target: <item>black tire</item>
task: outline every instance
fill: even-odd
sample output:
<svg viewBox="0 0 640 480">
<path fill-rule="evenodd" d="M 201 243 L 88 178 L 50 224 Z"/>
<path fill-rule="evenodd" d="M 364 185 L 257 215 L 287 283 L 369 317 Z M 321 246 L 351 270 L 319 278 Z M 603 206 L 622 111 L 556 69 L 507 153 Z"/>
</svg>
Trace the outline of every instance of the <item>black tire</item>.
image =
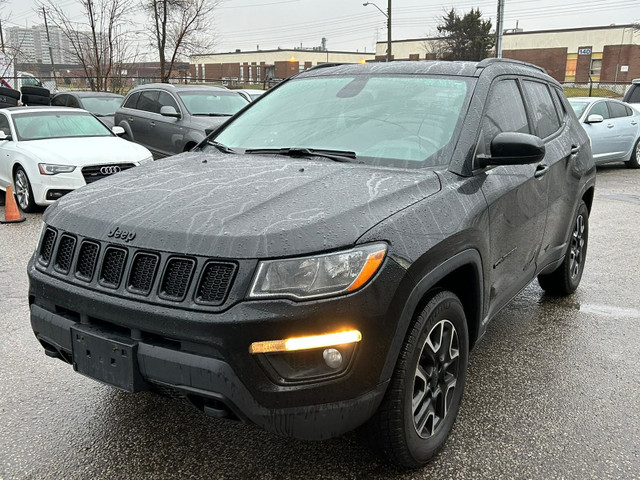
<svg viewBox="0 0 640 480">
<path fill-rule="evenodd" d="M 50 97 L 39 96 L 35 95 L 27 94 L 22 95 L 22 103 L 25 105 L 43 105 L 47 106 L 50 105 L 51 101 Z"/>
<path fill-rule="evenodd" d="M 414 321 L 405 340 L 393 375 L 382 403 L 376 413 L 364 428 L 367 440 L 378 454 L 389 462 L 402 467 L 415 468 L 423 466 L 442 449 L 456 419 L 464 388 L 468 359 L 468 330 L 463 306 L 456 295 L 448 291 L 442 291 L 433 295 Z M 413 405 L 415 399 L 416 405 L 415 411 Z"/>
<path fill-rule="evenodd" d="M 7 107 L 13 107 L 18 105 L 18 101 L 14 98 L 6 96 L 0 95 L 0 105 L 1 105 L 6 108 Z"/>
<path fill-rule="evenodd" d="M 577 212 L 573 219 L 571 233 L 568 244 L 563 263 L 554 271 L 548 274 L 538 276 L 538 281 L 543 290 L 550 294 L 564 296 L 571 294 L 576 290 L 581 280 L 585 264 L 588 244 L 589 222 L 589 212 L 584 201 L 581 201 Z"/>
<path fill-rule="evenodd" d="M 2 190 L 0 190 L 0 206 L 4 206 L 5 204 L 6 192 Z"/>
<path fill-rule="evenodd" d="M 2 87 L 1 89 L 0 87 L 0 95 L 18 100 L 20 99 L 21 95 L 20 91 L 16 90 L 17 89 L 6 88 Z"/>
<path fill-rule="evenodd" d="M 24 86 L 20 88 L 23 95 L 29 95 L 46 97 L 50 97 L 50 92 L 47 88 L 35 86 Z"/>
<path fill-rule="evenodd" d="M 634 146 L 630 160 L 625 162 L 625 165 L 629 168 L 637 169 L 640 168 L 640 137 L 636 142 Z"/>
<path fill-rule="evenodd" d="M 14 173 L 14 191 L 18 205 L 23 212 L 30 213 L 36 211 L 37 207 L 36 202 L 35 204 L 32 188 L 30 182 L 26 173 L 22 167 L 18 167 Z"/>
</svg>

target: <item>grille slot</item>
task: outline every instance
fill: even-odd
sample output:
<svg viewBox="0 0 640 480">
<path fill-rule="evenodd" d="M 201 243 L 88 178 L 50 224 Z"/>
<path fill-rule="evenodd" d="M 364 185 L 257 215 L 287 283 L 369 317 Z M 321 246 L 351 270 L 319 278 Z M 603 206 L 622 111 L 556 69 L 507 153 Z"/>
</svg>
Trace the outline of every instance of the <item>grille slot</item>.
<svg viewBox="0 0 640 480">
<path fill-rule="evenodd" d="M 149 253 L 143 253 L 139 252 L 134 256 L 127 284 L 127 289 L 134 293 L 143 295 L 147 295 L 150 293 L 153 283 L 158 264 L 159 259 L 157 255 Z"/>
<path fill-rule="evenodd" d="M 124 171 L 135 166 L 131 163 L 126 164 L 121 164 L 99 165 L 87 166 L 82 168 L 82 174 L 84 178 L 86 183 L 88 184 L 106 177 L 108 177 L 120 171 Z M 103 171 L 107 173 L 103 173 L 102 169 L 106 169 Z"/>
<path fill-rule="evenodd" d="M 100 248 L 98 244 L 90 241 L 84 241 L 81 243 L 76 266 L 76 277 L 87 282 L 92 280 Z"/>
<path fill-rule="evenodd" d="M 185 258 L 172 258 L 167 263 L 161 283 L 159 294 L 160 297 L 169 300 L 178 301 L 182 301 L 185 297 L 194 268 L 195 264 L 194 260 Z"/>
<path fill-rule="evenodd" d="M 39 255 L 39 259 L 40 263 L 44 265 L 48 265 L 51 259 L 55 243 L 56 235 L 56 231 L 48 227 L 45 231 L 41 245 Z"/>
<path fill-rule="evenodd" d="M 60 238 L 54 268 L 58 271 L 65 274 L 69 273 L 75 249 L 76 242 L 76 238 L 64 233 Z"/>
<path fill-rule="evenodd" d="M 225 300 L 230 286 L 234 278 L 236 270 L 236 265 L 232 263 L 214 262 L 208 262 L 205 266 L 198 286 L 195 299 L 197 303 L 213 305 L 221 305 Z"/>
<path fill-rule="evenodd" d="M 100 273 L 100 283 L 105 286 L 111 288 L 118 288 L 121 280 L 125 264 L 127 254 L 127 250 L 120 248 L 111 246 L 106 249 Z"/>
</svg>

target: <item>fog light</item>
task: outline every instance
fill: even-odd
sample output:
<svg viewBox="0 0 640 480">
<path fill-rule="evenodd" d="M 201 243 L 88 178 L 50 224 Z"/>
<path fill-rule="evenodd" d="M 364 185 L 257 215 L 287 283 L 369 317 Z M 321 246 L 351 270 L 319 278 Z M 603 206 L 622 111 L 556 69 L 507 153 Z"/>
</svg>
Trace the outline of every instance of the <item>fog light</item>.
<svg viewBox="0 0 640 480">
<path fill-rule="evenodd" d="M 333 369 L 337 369 L 341 367 L 343 359 L 341 353 L 337 349 L 333 348 L 328 348 L 323 351 L 323 357 L 327 366 Z"/>
</svg>

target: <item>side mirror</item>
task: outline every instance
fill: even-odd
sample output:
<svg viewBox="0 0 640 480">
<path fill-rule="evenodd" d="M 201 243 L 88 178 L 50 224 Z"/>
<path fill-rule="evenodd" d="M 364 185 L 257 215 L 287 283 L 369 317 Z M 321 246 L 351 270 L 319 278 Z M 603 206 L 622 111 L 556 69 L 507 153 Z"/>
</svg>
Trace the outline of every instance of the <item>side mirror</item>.
<svg viewBox="0 0 640 480">
<path fill-rule="evenodd" d="M 590 124 L 595 123 L 599 123 L 603 122 L 604 119 L 603 116 L 602 116 L 598 114 L 590 114 L 585 122 L 585 123 Z"/>
<path fill-rule="evenodd" d="M 0 130 L 0 141 L 5 141 L 12 140 L 12 138 L 10 134 L 6 134 L 5 132 Z"/>
<path fill-rule="evenodd" d="M 112 131 L 115 135 L 120 136 L 124 135 L 126 133 L 124 128 L 119 126 L 114 126 L 113 128 L 112 126 Z"/>
<path fill-rule="evenodd" d="M 477 159 L 478 168 L 483 168 L 490 165 L 521 165 L 537 163 L 541 161 L 545 155 L 545 146 L 542 140 L 538 136 L 523 133 L 511 132 L 503 132 L 495 136 L 490 145 L 491 157 L 481 157 Z"/>
<path fill-rule="evenodd" d="M 160 110 L 160 113 L 162 116 L 175 118 L 179 118 L 182 116 L 176 111 L 175 107 L 171 106 L 162 106 Z"/>
</svg>

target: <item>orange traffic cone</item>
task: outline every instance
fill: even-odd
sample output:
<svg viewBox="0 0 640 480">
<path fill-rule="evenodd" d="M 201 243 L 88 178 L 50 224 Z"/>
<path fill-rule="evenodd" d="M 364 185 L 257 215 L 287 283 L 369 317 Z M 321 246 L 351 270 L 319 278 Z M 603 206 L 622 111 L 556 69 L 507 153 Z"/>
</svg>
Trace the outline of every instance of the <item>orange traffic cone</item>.
<svg viewBox="0 0 640 480">
<path fill-rule="evenodd" d="M 0 220 L 0 223 L 4 224 L 7 223 L 17 223 L 25 221 L 25 217 L 22 217 L 13 194 L 11 186 L 7 186 L 6 190 L 5 209 L 5 221 Z"/>
</svg>

